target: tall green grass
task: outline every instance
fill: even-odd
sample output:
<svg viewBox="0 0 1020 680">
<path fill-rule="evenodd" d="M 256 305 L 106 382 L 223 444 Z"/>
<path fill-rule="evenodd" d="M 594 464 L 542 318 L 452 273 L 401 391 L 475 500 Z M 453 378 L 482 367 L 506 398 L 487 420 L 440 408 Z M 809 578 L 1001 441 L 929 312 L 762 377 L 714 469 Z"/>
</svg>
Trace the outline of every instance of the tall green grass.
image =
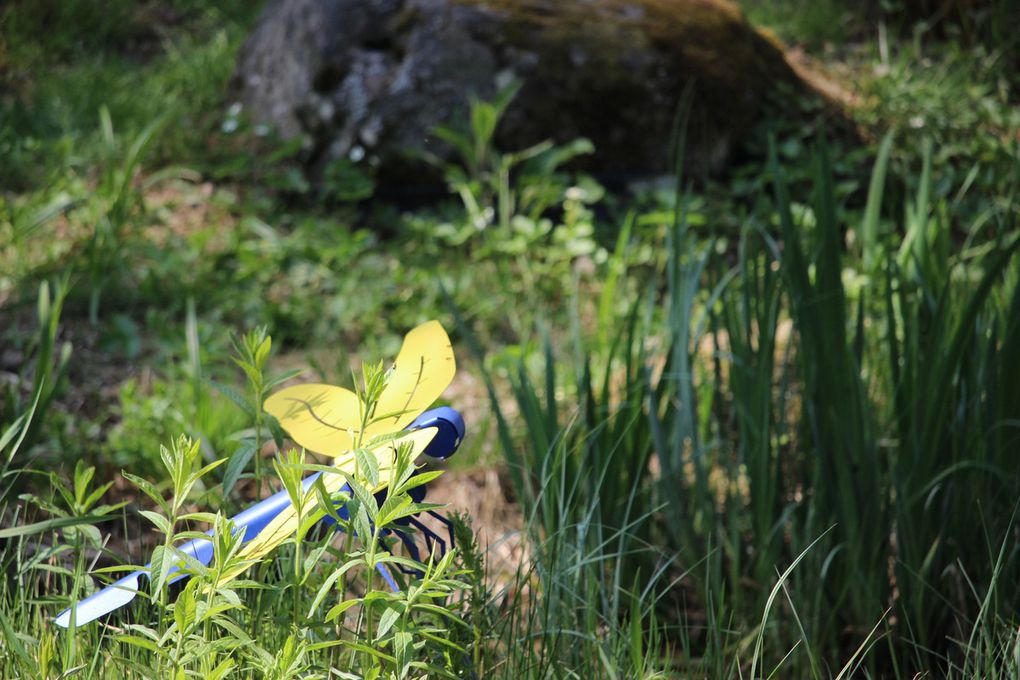
<svg viewBox="0 0 1020 680">
<path fill-rule="evenodd" d="M 974 668 L 1013 663 L 1011 627 L 1019 601 L 1015 514 L 1020 478 L 1012 452 L 1020 438 L 1020 394 L 1016 377 L 1020 304 L 1015 236 L 953 254 L 951 204 L 930 205 L 930 172 L 920 178 L 918 193 L 887 233 L 876 228 L 889 153 L 879 154 L 863 225 L 841 223 L 826 149 L 820 145 L 813 164 L 814 189 L 809 203 L 794 208 L 773 153 L 771 208 L 749 218 L 734 261 L 699 243 L 687 228 L 681 204 L 664 265 L 665 291 L 655 281 L 647 304 L 636 299 L 608 333 L 605 324 L 613 306 L 601 300 L 598 331 L 573 330 L 566 365 L 547 339 L 540 354 L 526 354 L 507 377 L 521 424 L 517 431 L 505 415 L 494 373 L 486 377 L 511 478 L 531 524 L 533 544 L 555 546 L 551 553 L 536 551 L 536 570 L 562 575 L 566 541 L 587 565 L 600 565 L 601 598 L 587 597 L 609 632 L 627 624 L 618 600 L 627 592 L 642 592 L 656 630 L 685 652 L 672 661 L 716 677 L 783 664 L 781 674 L 828 678 L 860 670 L 911 678 L 915 672 L 967 676 Z M 582 625 L 563 617 L 568 608 L 543 601 L 542 629 Z M 847 249 L 847 230 L 867 240 L 861 248 Z"/>
</svg>

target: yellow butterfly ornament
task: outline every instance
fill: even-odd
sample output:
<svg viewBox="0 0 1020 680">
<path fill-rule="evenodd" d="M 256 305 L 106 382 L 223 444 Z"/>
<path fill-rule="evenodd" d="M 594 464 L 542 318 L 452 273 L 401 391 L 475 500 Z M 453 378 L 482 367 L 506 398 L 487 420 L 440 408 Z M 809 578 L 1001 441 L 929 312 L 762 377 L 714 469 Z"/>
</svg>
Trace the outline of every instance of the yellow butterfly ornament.
<svg viewBox="0 0 1020 680">
<path fill-rule="evenodd" d="M 426 411 L 451 382 L 457 369 L 450 340 L 440 323 L 432 320 L 409 331 L 376 399 L 368 405 L 353 391 L 327 384 L 303 384 L 281 389 L 265 401 L 263 410 L 275 417 L 291 438 L 305 449 L 335 458 L 330 473 L 316 473 L 303 479 L 304 515 L 295 508 L 286 489 L 237 514 L 231 521 L 235 534 L 243 532 L 238 564 L 248 564 L 263 559 L 294 534 L 302 521 L 327 517 L 314 500 L 318 480 L 332 499 L 351 491 L 346 479 L 356 474 L 359 456 L 369 456 L 378 472 L 376 493 L 384 493 L 401 447 L 408 447 L 412 461 L 423 454 L 444 459 L 456 451 L 466 430 L 460 414 L 449 406 Z M 149 564 L 63 611 L 54 622 L 68 628 L 73 617 L 76 625 L 83 625 L 131 601 L 138 592 L 140 577 L 149 577 Z M 199 538 L 177 547 L 177 551 L 208 566 L 215 552 L 211 540 Z M 423 533 L 427 541 L 435 541 L 444 547 L 443 540 L 412 517 L 403 520 Z M 419 559 L 417 548 L 407 534 L 398 530 L 397 535 L 414 558 Z M 245 572 L 244 566 L 220 575 L 219 586 Z M 169 583 L 187 578 L 189 574 L 174 566 Z M 412 499 L 419 503 L 424 497 L 424 485 L 411 490 Z M 379 569 L 392 589 L 398 587 L 385 567 Z M 338 505 L 337 513 L 346 520 L 346 509 Z"/>
</svg>

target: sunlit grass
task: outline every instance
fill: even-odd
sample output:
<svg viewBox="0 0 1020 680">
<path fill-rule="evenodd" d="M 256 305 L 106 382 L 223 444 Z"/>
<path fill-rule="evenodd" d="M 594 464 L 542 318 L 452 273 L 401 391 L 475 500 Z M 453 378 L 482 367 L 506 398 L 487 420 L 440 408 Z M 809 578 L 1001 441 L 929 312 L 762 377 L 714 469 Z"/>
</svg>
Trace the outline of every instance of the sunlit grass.
<svg viewBox="0 0 1020 680">
<path fill-rule="evenodd" d="M 174 2 L 196 33 L 160 43 L 146 59 L 54 40 L 49 55 L 27 41 L 7 43 L 15 66 L 50 64 L 0 115 L 0 318 L 0 665 L 2 677 L 711 677 L 1016 677 L 1019 666 L 1016 443 L 1020 442 L 1020 278 L 1013 168 L 1017 120 L 986 53 L 957 50 L 916 69 L 905 43 L 870 76 L 860 122 L 882 138 L 875 148 L 850 150 L 799 134 L 709 192 L 606 196 L 595 182 L 557 166 L 536 169 L 494 145 L 500 105 L 476 101 L 477 128 L 443 135 L 473 153 L 442 168 L 459 203 L 403 212 L 389 205 L 352 206 L 309 187 L 298 171 L 299 145 L 281 145 L 248 129 L 224 133 L 224 89 L 243 30 L 243 7 L 205 8 Z M 307 461 L 278 449 L 258 406 L 275 367 L 266 344 L 322 381 L 346 381 L 351 360 L 340 348 L 363 339 L 367 356 L 388 354 L 404 329 L 439 313 L 460 319 L 453 346 L 470 373 L 450 397 L 468 416 L 470 463 L 499 468 L 509 485 L 493 503 L 520 518 L 511 568 L 488 565 L 484 517 L 456 523 L 457 548 L 392 593 L 380 588 L 369 563 L 378 553 L 346 535 L 312 531 L 267 561 L 243 566 L 226 530 L 215 563 L 195 570 L 190 586 L 149 589 L 111 618 L 64 633 L 51 619 L 124 566 L 172 555 L 181 534 L 215 525 L 270 489 L 293 486 Z M 824 2 L 789 29 L 821 42 L 839 37 L 839 6 Z M 212 218 L 197 228 L 182 228 L 166 194 Z M 124 30 L 113 11 L 90 38 L 103 47 Z M 93 7 L 68 2 L 57 26 Z M 223 586 L 218 575 L 248 565 L 246 576 Z M 581 143 L 530 150 L 590 153 Z M 372 187 L 359 176 L 357 197 Z"/>
</svg>

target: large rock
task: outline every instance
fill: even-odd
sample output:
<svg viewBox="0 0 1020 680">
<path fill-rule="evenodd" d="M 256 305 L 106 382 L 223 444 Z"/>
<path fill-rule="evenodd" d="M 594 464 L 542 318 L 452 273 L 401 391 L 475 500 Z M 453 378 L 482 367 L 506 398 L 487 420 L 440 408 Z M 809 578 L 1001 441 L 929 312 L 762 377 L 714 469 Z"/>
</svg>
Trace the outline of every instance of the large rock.
<svg viewBox="0 0 1020 680">
<path fill-rule="evenodd" d="M 247 115 L 274 126 L 285 136 L 308 135 L 310 167 L 319 168 L 337 158 L 365 159 L 384 180 L 404 181 L 421 176 L 406 152 L 424 150 L 449 156 L 450 150 L 431 134 L 435 127 L 465 119 L 470 96 L 490 99 L 511 79 L 523 85 L 498 130 L 500 147 L 513 151 L 550 138 L 560 142 L 588 136 L 597 147 L 589 168 L 612 181 L 668 172 L 668 152 L 679 103 L 687 86 L 693 86 L 693 109 L 688 137 L 688 166 L 698 171 L 720 170 L 760 113 L 768 93 L 778 87 L 785 92 L 802 87 L 778 47 L 752 28 L 730 0 L 270 0 L 242 51 L 235 76 Z"/>
</svg>

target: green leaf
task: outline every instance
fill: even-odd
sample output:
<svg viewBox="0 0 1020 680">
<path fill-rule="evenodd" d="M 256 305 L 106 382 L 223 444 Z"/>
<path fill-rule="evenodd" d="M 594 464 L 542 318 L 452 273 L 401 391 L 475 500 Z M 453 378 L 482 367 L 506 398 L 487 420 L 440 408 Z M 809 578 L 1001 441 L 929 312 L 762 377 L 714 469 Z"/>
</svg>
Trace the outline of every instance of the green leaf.
<svg viewBox="0 0 1020 680">
<path fill-rule="evenodd" d="M 384 527 L 388 526 L 396 520 L 409 514 L 415 514 L 413 509 L 409 511 L 408 510 L 413 504 L 409 497 L 390 494 L 383 503 L 379 510 L 377 521 L 380 527 Z"/>
<path fill-rule="evenodd" d="M 78 517 L 60 517 L 24 525 L 12 527 L 0 530 L 0 539 L 28 536 L 64 528 L 92 525 L 112 519 L 113 518 L 97 515 L 87 515 Z"/>
<path fill-rule="evenodd" d="M 325 618 L 325 621 L 331 622 L 344 614 L 350 608 L 361 603 L 361 600 L 357 598 L 350 598 L 339 603 L 330 609 Z"/>
<path fill-rule="evenodd" d="M 156 599 L 165 586 L 168 579 L 168 571 L 177 563 L 178 559 L 173 549 L 169 549 L 162 546 L 157 546 L 153 551 L 150 568 L 152 589 L 151 592 Z"/>
<path fill-rule="evenodd" d="M 247 440 L 240 445 L 230 456 L 224 475 L 223 484 L 223 495 L 227 496 L 230 492 L 256 453 L 256 447 L 255 442 L 251 440 Z"/>
<path fill-rule="evenodd" d="M 376 456 L 371 452 L 363 448 L 355 449 L 355 457 L 357 464 L 357 470 L 360 475 L 364 475 L 368 482 L 368 485 L 374 488 L 379 485 L 379 470 Z"/>
<path fill-rule="evenodd" d="M 378 628 L 376 632 L 376 640 L 377 642 L 383 639 L 400 617 L 401 613 L 396 606 L 390 606 L 381 614 L 378 624 Z"/>
<path fill-rule="evenodd" d="M 221 662 L 210 672 L 205 676 L 210 680 L 220 680 L 226 677 L 235 668 L 235 663 L 231 658 L 226 658 Z"/>
<path fill-rule="evenodd" d="M 2 452 L 19 433 L 23 431 L 23 426 L 30 416 L 30 412 L 18 416 L 8 427 L 0 437 L 0 452 Z M 18 447 L 13 447 L 15 453 Z"/>
<path fill-rule="evenodd" d="M 364 540 L 369 540 L 372 535 L 372 523 L 365 505 L 359 502 L 355 506 L 356 508 L 352 518 L 352 521 L 356 534 Z"/>
<path fill-rule="evenodd" d="M 399 670 L 402 675 L 406 672 L 412 658 L 413 646 L 413 635 L 407 632 L 399 631 L 393 635 L 393 646 Z"/>
<path fill-rule="evenodd" d="M 122 476 L 144 493 L 158 505 L 166 515 L 170 515 L 170 506 L 164 499 L 162 495 L 154 485 L 145 479 L 122 470 Z"/>
<path fill-rule="evenodd" d="M 341 473 L 346 477 L 349 486 L 357 500 L 358 505 L 373 517 L 378 513 L 378 506 L 373 493 L 357 480 L 354 476 L 342 471 Z"/>
<path fill-rule="evenodd" d="M 172 535 L 172 527 L 168 518 L 157 512 L 145 510 L 141 510 L 139 514 L 140 514 L 151 522 L 157 529 L 161 533 L 165 535 Z"/>
<path fill-rule="evenodd" d="M 207 383 L 235 404 L 249 419 L 254 420 L 257 416 L 254 408 L 242 394 L 234 388 L 211 379 L 207 379 Z"/>
<path fill-rule="evenodd" d="M 436 479 L 444 474 L 445 470 L 435 470 L 420 473 L 412 477 L 404 483 L 396 486 L 393 494 L 403 494 L 412 489 L 428 483 Z"/>
<path fill-rule="evenodd" d="M 325 514 L 332 518 L 340 528 L 346 524 L 346 520 L 340 517 L 337 510 L 337 501 L 346 501 L 348 496 L 346 493 L 342 494 L 338 494 L 341 498 L 336 498 L 332 497 L 325 487 L 323 476 L 319 475 L 313 483 L 313 487 L 318 503 L 319 509 Z M 335 473 L 335 468 L 330 468 L 331 473 Z"/>
<path fill-rule="evenodd" d="M 0 626 L 2 628 L 7 647 L 14 650 L 17 657 L 23 665 L 24 669 L 33 669 L 37 667 L 35 662 L 27 651 L 15 632 L 8 617 L 0 609 Z"/>
<path fill-rule="evenodd" d="M 207 523 L 211 525 L 215 523 L 218 515 L 215 513 L 204 511 L 187 513 L 180 515 L 178 519 L 183 520 Z"/>
<path fill-rule="evenodd" d="M 112 565 L 114 566 L 103 567 L 92 570 L 90 573 L 95 574 L 117 574 L 139 570 L 143 568 L 139 565 Z"/>
<path fill-rule="evenodd" d="M 426 511 L 438 509 L 444 507 L 442 504 L 428 503 L 412 503 L 408 497 L 400 497 L 408 500 L 408 503 L 402 503 L 397 507 L 392 508 L 388 513 L 384 514 L 384 509 L 380 509 L 380 515 L 377 521 L 380 526 L 388 526 L 394 522 L 405 517 L 414 516 Z"/>
<path fill-rule="evenodd" d="M 267 336 L 257 347 L 255 353 L 255 364 L 260 368 L 264 365 L 271 351 L 271 347 L 272 343 L 271 338 Z"/>
<path fill-rule="evenodd" d="M 75 466 L 73 477 L 74 496 L 76 501 L 80 503 L 84 500 L 87 489 L 95 473 L 95 467 L 89 466 L 82 460 L 78 460 Z"/>
<path fill-rule="evenodd" d="M 273 388 L 281 384 L 301 375 L 305 372 L 303 369 L 293 369 L 280 374 L 273 377 L 266 382 L 263 389 L 268 393 Z"/>
<path fill-rule="evenodd" d="M 348 561 L 329 575 L 320 587 L 312 601 L 308 611 L 308 618 L 312 617 L 315 611 L 332 591 L 337 581 L 343 577 L 350 569 L 358 564 L 354 561 Z"/>
<path fill-rule="evenodd" d="M 117 641 L 125 644 L 135 646 L 146 650 L 155 654 L 159 653 L 159 648 L 155 642 L 139 636 L 131 635 L 120 635 L 116 637 Z"/>
<path fill-rule="evenodd" d="M 203 467 L 191 476 L 191 480 L 195 481 L 207 475 L 211 471 L 223 464 L 228 462 L 228 458 L 221 458 Z"/>
<path fill-rule="evenodd" d="M 88 510 L 113 486 L 113 482 L 111 481 L 99 487 L 86 497 L 81 504 L 83 509 Z"/>
<path fill-rule="evenodd" d="M 376 554 L 375 564 L 387 564 L 400 565 L 408 569 L 417 571 L 422 568 L 422 564 L 415 560 L 395 554 L 385 552 Z"/>
<path fill-rule="evenodd" d="M 878 233 L 879 220 L 888 164 L 892 148 L 893 132 L 890 131 L 882 141 L 872 173 L 866 204 L 864 220 L 862 227 L 862 246 L 864 271 L 869 274 L 873 274 L 879 260 Z"/>
<path fill-rule="evenodd" d="M 195 621 L 197 613 L 197 603 L 195 599 L 194 592 L 196 581 L 191 581 L 179 595 L 174 605 L 174 619 L 181 634 L 186 634 L 190 627 Z"/>
</svg>

